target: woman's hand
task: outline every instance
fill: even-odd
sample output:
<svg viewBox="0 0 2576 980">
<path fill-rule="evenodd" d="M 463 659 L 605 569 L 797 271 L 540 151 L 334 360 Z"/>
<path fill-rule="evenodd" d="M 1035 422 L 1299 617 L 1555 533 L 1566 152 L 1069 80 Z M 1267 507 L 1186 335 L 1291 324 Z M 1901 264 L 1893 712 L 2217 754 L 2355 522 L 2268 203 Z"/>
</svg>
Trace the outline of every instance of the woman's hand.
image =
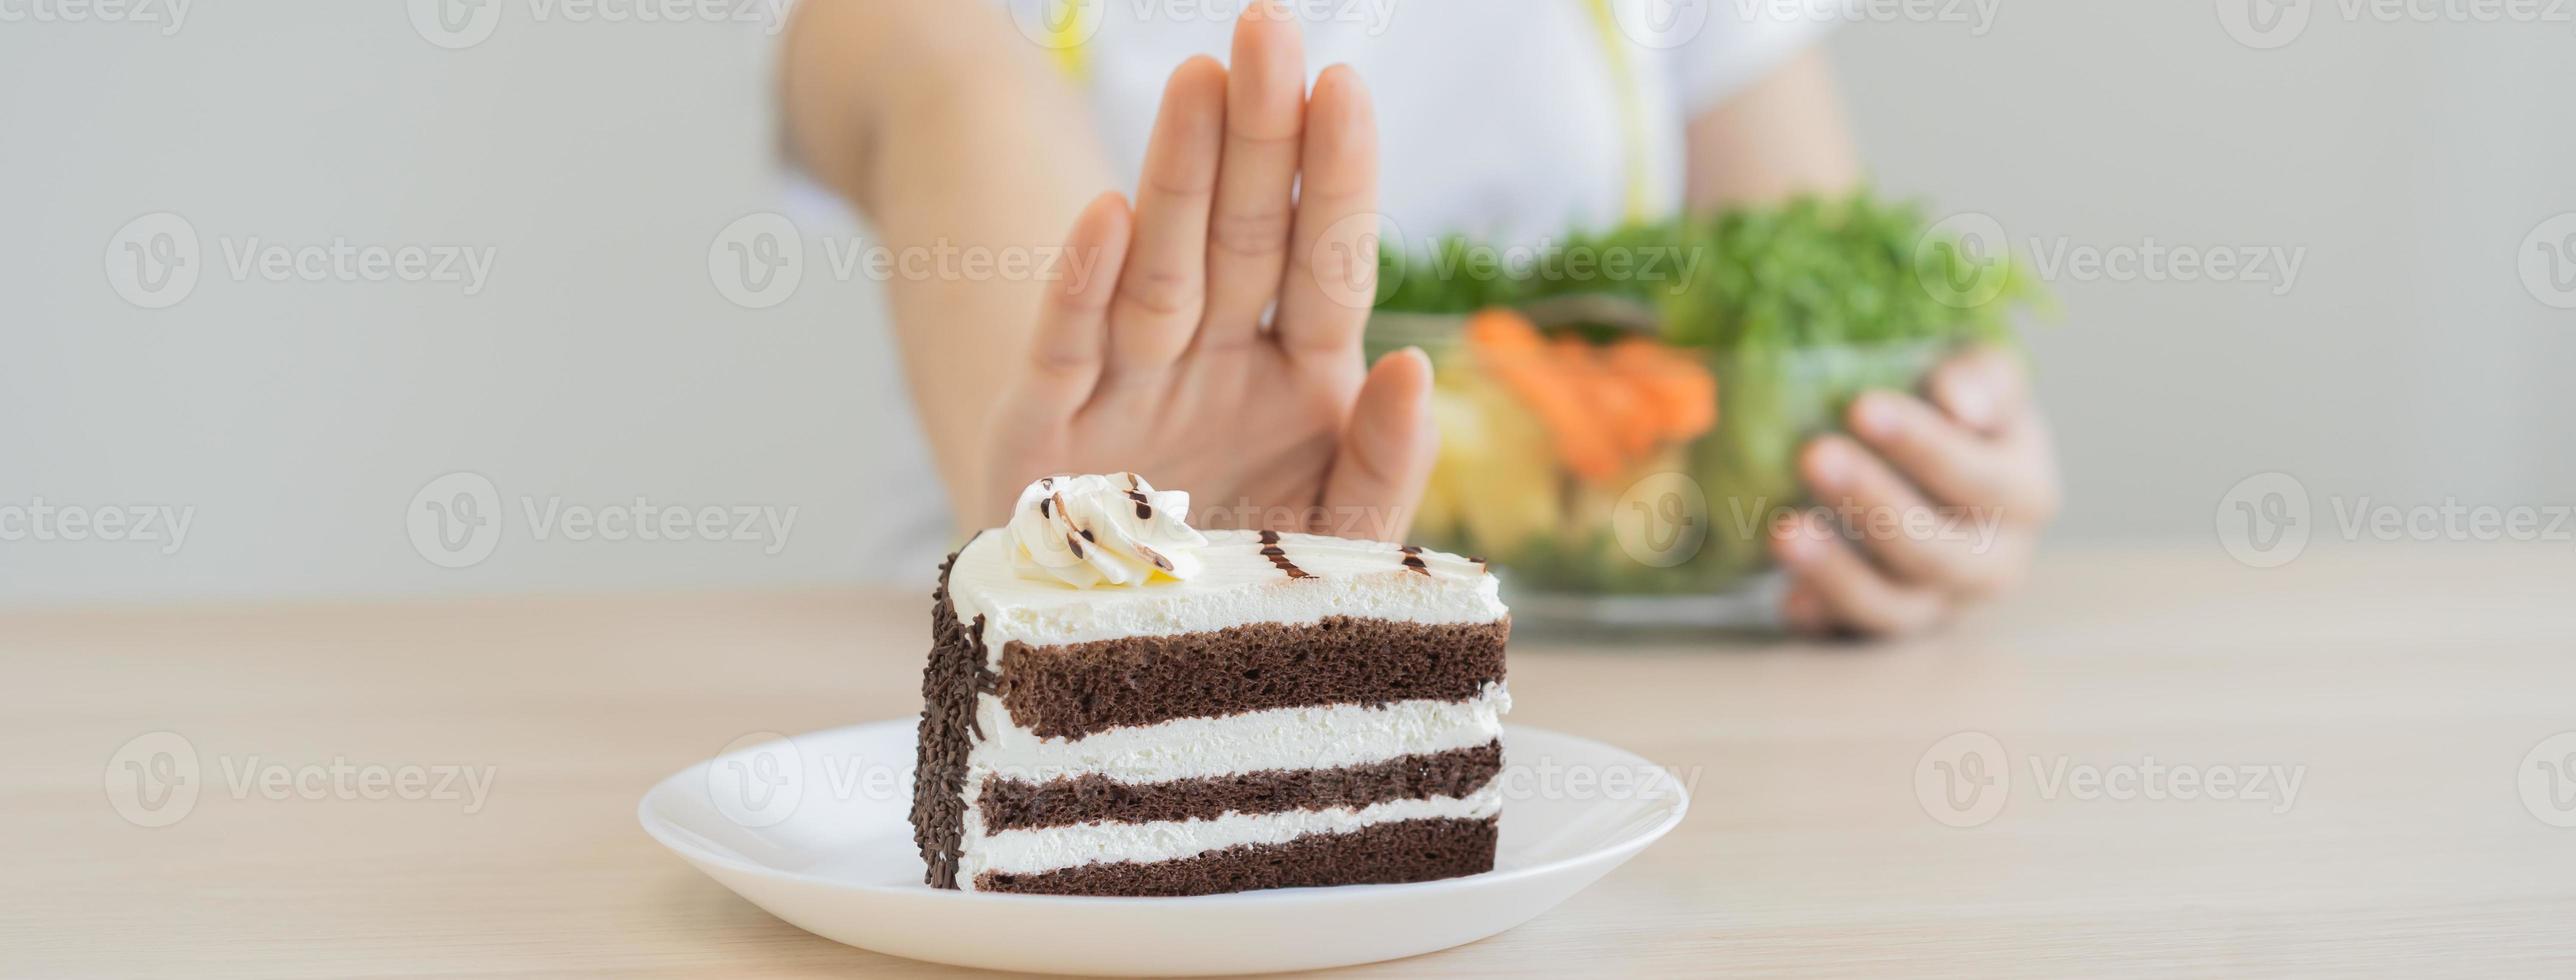
<svg viewBox="0 0 2576 980">
<path fill-rule="evenodd" d="M 1418 351 L 1403 351 L 1366 370 L 1360 344 L 1376 286 L 1377 143 L 1369 97 L 1350 68 L 1327 68 L 1308 97 L 1297 26 L 1274 2 L 1251 5 L 1236 29 L 1231 70 L 1201 56 L 1172 74 L 1149 147 L 1134 209 L 1115 193 L 1094 201 L 1078 219 L 1067 243 L 1077 263 L 1097 259 L 1094 272 L 1053 283 L 1027 352 L 1010 358 L 988 434 L 977 508 L 984 522 L 999 521 L 1027 482 L 1054 473 L 1135 471 L 1160 486 L 1192 492 L 1195 524 L 1400 537 L 1427 477 L 1436 439 L 1429 417 L 1430 365 Z"/>
<path fill-rule="evenodd" d="M 2059 500 L 2058 476 L 2045 423 L 2032 400 L 2023 366 L 2008 353 L 1987 349 L 1958 356 L 1937 369 L 1928 384 L 1931 402 L 1892 392 L 1871 392 L 1855 401 L 1846 423 L 1855 438 L 1832 434 L 1809 443 L 1800 461 L 1802 474 L 1819 502 L 1817 509 L 1775 526 L 1772 544 L 1792 579 L 1781 611 L 1790 628 L 1811 633 L 1906 634 L 1935 627 L 1968 603 L 2013 588 L 2027 572 L 2038 536 L 2055 515 Z"/>
</svg>

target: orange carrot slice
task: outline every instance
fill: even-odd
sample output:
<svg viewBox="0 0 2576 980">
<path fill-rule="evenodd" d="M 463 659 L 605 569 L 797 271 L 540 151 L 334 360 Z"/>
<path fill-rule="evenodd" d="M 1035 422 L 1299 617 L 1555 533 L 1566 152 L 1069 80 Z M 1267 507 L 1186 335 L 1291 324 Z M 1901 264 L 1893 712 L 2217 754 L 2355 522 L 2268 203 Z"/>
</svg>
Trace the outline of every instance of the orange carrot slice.
<svg viewBox="0 0 2576 980">
<path fill-rule="evenodd" d="M 1658 439 L 1685 442 L 1713 429 L 1718 416 L 1717 381 L 1700 359 L 1690 353 L 1642 338 L 1629 338 L 1611 345 L 1604 358 L 1610 367 L 1637 389 L 1642 399 L 1653 406 Z"/>
<path fill-rule="evenodd" d="M 1597 483 L 1616 480 L 1624 463 L 1610 436 L 1610 426 L 1596 409 L 1589 384 L 1556 362 L 1544 337 L 1527 319 L 1509 309 L 1493 308 L 1474 315 L 1465 327 L 1464 336 L 1479 365 L 1512 392 L 1549 434 L 1552 447 L 1560 461 L 1577 476 Z"/>
<path fill-rule="evenodd" d="M 1606 434 L 1620 455 L 1623 472 L 1649 455 L 1661 435 L 1657 409 L 1639 388 L 1613 370 L 1593 344 L 1576 337 L 1560 337 L 1550 344 L 1556 363 L 1583 392 L 1606 427 Z"/>
</svg>

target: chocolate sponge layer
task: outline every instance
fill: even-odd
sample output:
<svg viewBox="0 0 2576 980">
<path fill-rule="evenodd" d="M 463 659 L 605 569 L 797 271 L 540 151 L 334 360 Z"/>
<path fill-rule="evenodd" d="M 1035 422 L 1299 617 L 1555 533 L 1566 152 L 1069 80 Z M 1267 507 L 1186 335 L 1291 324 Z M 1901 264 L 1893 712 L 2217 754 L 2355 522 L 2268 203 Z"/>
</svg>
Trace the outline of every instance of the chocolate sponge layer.
<svg viewBox="0 0 2576 980">
<path fill-rule="evenodd" d="M 1431 625 L 1386 620 L 1334 617 L 1310 625 L 1258 624 L 1215 631 L 1033 647 L 1014 641 L 1004 647 L 998 690 L 1014 721 L 1043 737 L 1079 737 L 1119 727 L 1148 725 L 1180 718 L 1224 716 L 1261 710 L 1341 704 L 1376 704 L 1419 699 L 1462 701 L 1478 697 L 1486 685 L 1504 680 L 1509 622 Z"/>
<path fill-rule="evenodd" d="M 1390 821 L 1342 834 L 1313 834 L 1282 843 L 1235 846 L 1175 861 L 1102 863 L 1024 875 L 984 872 L 974 881 L 978 891 L 1111 896 L 1192 896 L 1271 888 L 1427 881 L 1487 872 L 1493 867 L 1498 820 L 1490 818 Z"/>
<path fill-rule="evenodd" d="M 1230 812 L 1256 814 L 1343 807 L 1355 810 L 1388 800 L 1466 796 L 1485 786 L 1501 768 L 1502 755 L 1499 741 L 1481 746 L 1400 757 L 1378 763 L 1340 768 L 1276 770 L 1158 783 L 1128 783 L 1093 774 L 1033 782 L 988 776 L 981 788 L 977 806 L 988 831 L 1066 826 L 1094 822 L 1137 823 L 1215 818 Z"/>
</svg>

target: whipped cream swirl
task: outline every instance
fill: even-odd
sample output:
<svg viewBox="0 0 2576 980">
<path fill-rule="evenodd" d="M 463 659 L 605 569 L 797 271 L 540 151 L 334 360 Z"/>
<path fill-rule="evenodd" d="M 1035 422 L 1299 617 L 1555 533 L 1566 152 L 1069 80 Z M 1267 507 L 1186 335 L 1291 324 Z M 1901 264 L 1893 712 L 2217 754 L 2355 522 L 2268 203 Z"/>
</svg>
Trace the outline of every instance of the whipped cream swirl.
<svg viewBox="0 0 2576 980">
<path fill-rule="evenodd" d="M 1111 475 L 1056 476 L 1034 482 L 1020 496 L 1006 531 L 1014 541 L 1013 568 L 1022 578 L 1059 581 L 1077 588 L 1144 584 L 1158 573 L 1176 580 L 1191 578 L 1202 568 L 1197 552 L 1208 540 L 1186 523 L 1190 497 L 1183 491 L 1158 491 L 1131 472 Z"/>
</svg>

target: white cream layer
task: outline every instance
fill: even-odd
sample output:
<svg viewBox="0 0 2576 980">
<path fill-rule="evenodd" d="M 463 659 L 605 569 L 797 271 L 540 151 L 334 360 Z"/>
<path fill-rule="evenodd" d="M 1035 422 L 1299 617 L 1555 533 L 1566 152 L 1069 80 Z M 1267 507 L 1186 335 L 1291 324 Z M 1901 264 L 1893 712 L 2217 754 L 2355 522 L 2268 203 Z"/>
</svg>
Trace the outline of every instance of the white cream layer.
<svg viewBox="0 0 2576 980">
<path fill-rule="evenodd" d="M 1005 645 L 1012 640 L 1039 646 L 1208 631 L 1262 623 L 1310 624 L 1335 615 L 1429 624 L 1493 623 L 1508 615 L 1494 578 L 1481 564 L 1430 550 L 1417 553 L 1428 573 L 1405 567 L 1406 554 L 1390 543 L 1300 534 L 1281 534 L 1283 557 L 1311 577 L 1291 578 L 1266 555 L 1256 531 L 1205 531 L 1209 543 L 1197 551 L 1203 567 L 1187 581 L 1156 580 L 1140 585 L 1083 589 L 1057 582 L 1023 578 L 1013 569 L 1011 536 L 995 530 L 981 533 L 963 549 L 949 575 L 948 590 L 961 621 L 970 624 L 983 615 L 989 666 L 997 666 Z"/>
<path fill-rule="evenodd" d="M 1482 746 L 1500 737 L 1501 717 L 1512 704 L 1505 684 L 1488 683 L 1478 697 L 1464 701 L 1412 700 L 1379 706 L 1346 704 L 1266 710 L 1219 717 L 1182 718 L 1151 725 L 1117 728 L 1080 738 L 1044 738 L 1013 722 L 998 695 L 979 694 L 977 722 L 986 737 L 970 749 L 967 782 L 970 807 L 986 774 L 1035 782 L 1090 773 L 1130 783 L 1153 783 L 1265 771 L 1344 767 L 1381 762 L 1403 756 Z"/>
<path fill-rule="evenodd" d="M 1338 808 L 1249 815 L 1231 813 L 1217 818 L 1135 824 L 1094 824 L 1008 831 L 978 840 L 970 837 L 959 865 L 959 887 L 973 891 L 975 878 L 986 872 L 1030 874 L 1096 863 L 1151 862 L 1183 859 L 1234 846 L 1284 843 L 1311 834 L 1352 832 L 1380 823 L 1418 819 L 1482 819 L 1500 813 L 1501 780 L 1493 780 L 1465 798 L 1441 797 L 1394 800 L 1360 809 Z"/>
</svg>

